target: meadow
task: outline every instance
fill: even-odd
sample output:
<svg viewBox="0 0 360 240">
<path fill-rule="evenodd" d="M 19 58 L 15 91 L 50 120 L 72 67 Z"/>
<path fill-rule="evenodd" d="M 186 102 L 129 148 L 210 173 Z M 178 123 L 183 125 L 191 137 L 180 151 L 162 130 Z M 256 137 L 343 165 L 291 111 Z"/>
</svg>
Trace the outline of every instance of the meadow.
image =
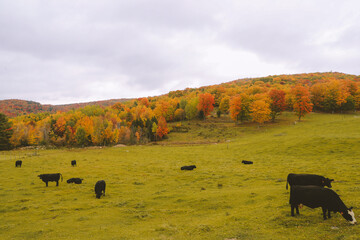
<svg viewBox="0 0 360 240">
<path fill-rule="evenodd" d="M 169 139 L 154 145 L 74 149 L 63 149 L 15 150 L 0 153 L 0 239 L 224 239 L 228 240 L 247 239 L 359 239 L 360 227 L 350 225 L 336 212 L 330 220 L 323 220 L 321 209 L 301 208 L 299 216 L 290 217 L 289 191 L 285 189 L 287 173 L 312 173 L 334 178 L 333 188 L 348 207 L 353 206 L 356 219 L 360 221 L 360 114 L 309 114 L 300 122 L 294 122 L 295 116 L 286 112 L 276 123 L 263 126 L 251 125 L 235 125 L 231 122 L 210 120 L 196 123 L 182 123 L 191 129 L 185 133 L 170 133 Z M 50 182 L 48 187 L 36 176 L 43 173 L 54 173 L 61 172 L 65 180 L 56 187 L 54 182 Z M 95 199 L 94 184 L 101 179 L 107 181 L 106 195 L 100 199 Z M 73 177 L 84 178 L 83 185 L 67 184 L 66 180 Z M 192 171 L 181 171 L 180 166 L 194 164 L 198 167 Z M 22 168 L 15 168 L 15 162 L 18 158 L 24 162 Z M 242 160 L 254 161 L 254 165 L 242 165 Z M 73 159 L 77 160 L 77 167 L 72 167 L 70 163 Z"/>
</svg>

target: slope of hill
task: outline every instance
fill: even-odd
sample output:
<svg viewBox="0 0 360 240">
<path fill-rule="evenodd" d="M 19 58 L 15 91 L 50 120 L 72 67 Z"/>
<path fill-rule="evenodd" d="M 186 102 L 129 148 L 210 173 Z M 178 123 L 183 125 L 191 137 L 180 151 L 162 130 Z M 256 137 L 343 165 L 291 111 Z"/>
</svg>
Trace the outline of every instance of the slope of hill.
<svg viewBox="0 0 360 240">
<path fill-rule="evenodd" d="M 58 111 L 62 111 L 63 112 L 84 107 L 90 105 L 96 105 L 104 107 L 107 107 L 119 102 L 124 102 L 132 99 L 112 99 L 108 100 L 98 101 L 79 103 L 59 105 L 42 104 L 34 101 L 21 100 L 17 99 L 10 99 L 8 100 L 0 100 L 0 113 L 3 113 L 9 117 L 13 117 L 21 115 L 26 115 L 26 114 L 46 112 L 55 113 Z"/>
<path fill-rule="evenodd" d="M 318 239 L 360 239 L 360 226 L 352 226 L 338 213 L 332 213 L 332 218 L 323 221 L 321 208 L 314 209 L 304 206 L 296 217 L 290 216 L 289 191 L 285 189 L 287 173 L 313 173 L 336 179 L 332 186 L 348 207 L 353 206 L 357 221 L 359 220 L 360 192 L 359 188 L 360 120 L 359 115 L 341 114 L 324 114 L 312 113 L 306 120 L 295 124 L 284 124 L 275 128 L 249 128 L 253 133 L 244 135 L 242 125 L 233 129 L 238 134 L 231 141 L 223 144 L 189 145 L 104 147 L 79 149 L 70 148 L 8 151 L 0 154 L 0 180 L 2 188 L 0 202 L 0 239 L 22 240 L 27 239 L 149 239 L 206 240 L 275 239 L 279 240 Z M 45 172 L 56 172 L 60 169 L 65 181 L 58 184 L 50 182 L 48 187 L 35 175 Z M 106 195 L 96 200 L 93 188 L 98 179 L 105 179 L 107 184 Z M 74 176 L 84 177 L 82 185 L 67 184 L 65 180 Z M 180 166 L 194 164 L 198 167 L 192 171 L 181 171 Z M 15 168 L 14 164 L 17 159 L 23 160 L 23 168 Z M 70 162 L 74 159 L 78 160 L 79 167 L 71 167 Z M 254 165 L 242 165 L 241 160 L 253 161 Z M 192 132 L 182 133 L 192 139 Z"/>
</svg>

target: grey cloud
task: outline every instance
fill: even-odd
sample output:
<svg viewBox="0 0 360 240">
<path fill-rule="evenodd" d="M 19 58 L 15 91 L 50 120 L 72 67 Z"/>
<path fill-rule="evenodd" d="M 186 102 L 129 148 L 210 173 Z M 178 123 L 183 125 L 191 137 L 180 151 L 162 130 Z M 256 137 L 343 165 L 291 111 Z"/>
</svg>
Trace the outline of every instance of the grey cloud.
<svg viewBox="0 0 360 240">
<path fill-rule="evenodd" d="M 4 87 L 8 90 L 0 89 L 0 98 L 16 98 L 39 99 L 44 102 L 87 100 L 145 96 L 188 87 L 218 83 L 232 80 L 240 76 L 251 77 L 257 68 L 256 76 L 296 72 L 337 70 L 355 74 L 360 74 L 355 62 L 359 60 L 359 15 L 356 11 L 357 2 L 301 1 L 204 1 L 168 1 L 158 0 L 114 1 L 110 0 L 98 1 L 45 1 L 41 0 L 25 1 L 0 1 L 0 87 Z M 317 39 L 326 39 L 327 34 L 335 34 L 333 40 L 321 42 Z M 247 61 L 244 57 L 250 56 L 253 60 Z"/>
</svg>

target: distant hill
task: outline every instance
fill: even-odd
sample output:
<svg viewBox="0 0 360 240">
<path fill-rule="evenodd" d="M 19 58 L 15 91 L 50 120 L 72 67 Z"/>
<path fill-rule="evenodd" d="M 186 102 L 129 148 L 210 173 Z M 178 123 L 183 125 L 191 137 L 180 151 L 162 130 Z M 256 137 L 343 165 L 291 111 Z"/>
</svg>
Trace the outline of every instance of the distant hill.
<svg viewBox="0 0 360 240">
<path fill-rule="evenodd" d="M 195 88 L 187 88 L 183 90 L 176 90 L 159 96 L 151 97 L 152 102 L 161 97 L 167 97 L 172 98 L 176 97 L 180 98 L 188 95 L 192 92 L 198 91 L 203 92 L 208 90 L 217 98 L 219 93 L 218 88 L 229 88 L 242 86 L 246 88 L 258 83 L 266 84 L 270 86 L 281 85 L 287 85 L 289 86 L 297 84 L 308 85 L 310 86 L 316 83 L 320 83 L 332 79 L 340 80 L 345 79 L 360 83 L 360 76 L 353 75 L 336 72 L 327 72 L 325 73 L 307 73 L 287 75 L 278 75 L 256 78 L 249 78 L 239 79 L 223 83 Z M 57 111 L 61 111 L 65 112 L 70 110 L 84 107 L 88 105 L 96 105 L 104 107 L 111 106 L 118 102 L 125 102 L 135 99 L 115 99 L 99 101 L 61 105 L 43 105 L 37 102 L 22 100 L 11 99 L 9 100 L 0 100 L 0 113 L 3 113 L 10 117 L 35 113 L 45 112 L 56 113 Z"/>
<path fill-rule="evenodd" d="M 8 100 L 0 100 L 0 113 L 3 113 L 9 117 L 13 117 L 21 115 L 26 115 L 26 114 L 46 112 L 55 113 L 58 111 L 66 112 L 72 109 L 76 109 L 84 107 L 88 105 L 96 105 L 105 107 L 110 106 L 116 103 L 121 102 L 126 102 L 132 99 L 115 99 L 89 102 L 79 103 L 60 105 L 53 105 L 47 104 L 43 105 L 40 103 L 33 101 L 22 100 L 16 99 L 10 99 Z"/>
</svg>

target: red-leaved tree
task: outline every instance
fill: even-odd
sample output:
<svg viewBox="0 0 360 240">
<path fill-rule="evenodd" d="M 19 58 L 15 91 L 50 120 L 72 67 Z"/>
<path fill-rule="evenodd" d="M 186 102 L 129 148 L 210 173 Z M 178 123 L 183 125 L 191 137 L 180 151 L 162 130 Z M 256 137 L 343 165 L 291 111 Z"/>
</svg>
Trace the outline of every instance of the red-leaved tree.
<svg viewBox="0 0 360 240">
<path fill-rule="evenodd" d="M 311 103 L 310 96 L 309 88 L 299 85 L 298 85 L 294 87 L 291 92 L 293 99 L 293 108 L 299 118 L 299 122 L 301 118 L 301 117 L 305 116 L 308 113 L 312 111 L 312 107 L 314 105 Z"/>
<path fill-rule="evenodd" d="M 273 89 L 271 91 L 270 89 L 269 96 L 271 101 L 270 102 L 270 109 L 271 111 L 270 116 L 273 122 L 275 121 L 276 116 L 281 114 L 286 108 L 285 96 L 285 92 L 283 90 Z"/>
<path fill-rule="evenodd" d="M 198 110 L 203 112 L 204 119 L 213 111 L 215 102 L 214 97 L 214 96 L 209 93 L 199 94 L 199 100 L 198 107 L 197 105 Z"/>
</svg>

